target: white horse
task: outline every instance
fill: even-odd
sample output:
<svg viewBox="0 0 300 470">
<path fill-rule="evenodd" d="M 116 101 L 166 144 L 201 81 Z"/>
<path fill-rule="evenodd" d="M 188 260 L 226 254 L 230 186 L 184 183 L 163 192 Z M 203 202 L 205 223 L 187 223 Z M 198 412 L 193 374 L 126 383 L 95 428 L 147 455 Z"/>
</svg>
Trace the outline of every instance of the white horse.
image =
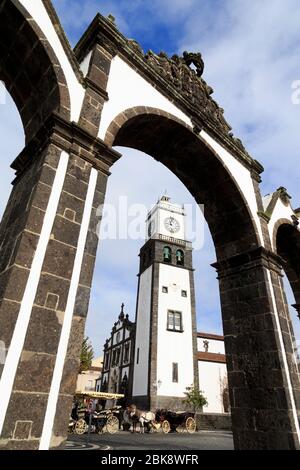
<svg viewBox="0 0 300 470">
<path fill-rule="evenodd" d="M 137 409 L 136 405 L 131 405 L 129 408 L 129 415 L 132 422 L 133 429 L 132 430 L 133 433 L 136 432 L 136 429 L 138 422 L 139 424 L 140 433 L 144 433 L 145 429 L 145 424 L 151 424 L 151 422 L 155 420 L 155 415 L 153 412 L 149 411 L 144 411 Z"/>
</svg>

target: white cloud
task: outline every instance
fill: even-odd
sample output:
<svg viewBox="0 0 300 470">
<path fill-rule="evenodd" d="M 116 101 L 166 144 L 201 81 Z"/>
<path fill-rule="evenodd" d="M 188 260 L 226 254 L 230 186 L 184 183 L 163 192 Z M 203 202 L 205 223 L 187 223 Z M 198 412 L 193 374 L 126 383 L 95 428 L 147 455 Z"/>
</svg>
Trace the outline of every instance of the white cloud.
<svg viewBox="0 0 300 470">
<path fill-rule="evenodd" d="M 225 115 L 237 135 L 242 138 L 251 154 L 265 166 L 262 185 L 263 191 L 269 192 L 281 185 L 286 186 L 293 195 L 296 207 L 300 200 L 300 188 L 298 183 L 300 175 L 300 167 L 296 164 L 299 160 L 300 148 L 300 135 L 299 131 L 300 105 L 292 105 L 292 82 L 300 77 L 299 57 L 300 53 L 299 33 L 300 15 L 300 4 L 297 0 L 281 1 L 267 1 L 233 0 L 229 2 L 222 2 L 222 8 L 214 10 L 214 17 L 209 19 L 210 30 L 204 29 L 206 34 L 202 35 L 202 27 L 206 19 L 196 7 L 184 28 L 185 33 L 180 42 L 179 49 L 199 50 L 203 53 L 205 64 L 205 78 L 215 89 L 215 98 L 225 110 Z"/>
</svg>

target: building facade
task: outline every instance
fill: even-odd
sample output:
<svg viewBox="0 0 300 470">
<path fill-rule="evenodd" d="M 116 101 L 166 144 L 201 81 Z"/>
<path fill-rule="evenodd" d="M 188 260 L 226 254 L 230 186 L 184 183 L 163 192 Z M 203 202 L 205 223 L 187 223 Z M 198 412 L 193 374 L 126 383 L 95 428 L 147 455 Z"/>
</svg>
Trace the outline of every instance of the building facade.
<svg viewBox="0 0 300 470">
<path fill-rule="evenodd" d="M 195 301 L 191 243 L 186 240 L 185 233 L 185 212 L 182 206 L 171 203 L 167 196 L 163 196 L 149 213 L 146 222 L 146 241 L 140 252 L 140 263 L 137 299 L 135 353 L 132 396 L 136 404 L 144 408 L 170 407 L 175 408 L 180 407 L 186 388 L 198 381 Z"/>
<path fill-rule="evenodd" d="M 106 391 L 125 394 L 127 398 L 143 409 L 169 408 L 175 410 L 182 410 L 186 389 L 192 385 L 199 387 L 208 401 L 208 406 L 202 411 L 218 413 L 228 411 L 228 399 L 226 361 L 223 336 L 205 333 L 197 333 L 194 282 L 194 272 L 192 258 L 192 244 L 186 240 L 185 229 L 185 212 L 182 206 L 171 203 L 167 196 L 163 196 L 149 213 L 146 222 L 146 241 L 140 251 L 140 264 L 138 277 L 137 306 L 135 323 L 130 322 L 128 315 L 125 316 L 123 303 L 118 320 L 114 325 L 110 337 L 104 345 L 104 362 L 101 380 L 101 391 Z"/>
<path fill-rule="evenodd" d="M 209 333 L 199 332 L 197 334 L 198 363 L 199 379 L 200 388 L 209 403 L 203 410 L 203 412 L 218 413 L 225 413 L 229 412 L 229 401 L 227 375 L 226 360 L 224 342 L 224 336 Z"/>
<path fill-rule="evenodd" d="M 124 313 L 124 304 L 122 304 L 119 316 L 112 329 L 110 338 L 108 338 L 104 346 L 103 359 L 103 371 L 101 377 L 101 383 L 100 388 L 102 392 L 120 393 L 125 394 L 127 398 L 131 396 L 133 371 L 134 350 L 135 328 L 135 324 L 129 320 L 129 315 Z"/>
<path fill-rule="evenodd" d="M 98 379 L 102 372 L 103 366 L 103 357 L 99 357 L 94 359 L 93 360 L 91 366 L 89 369 L 78 374 L 77 380 L 76 391 L 81 392 L 93 391 L 97 389 L 97 383 Z"/>
</svg>

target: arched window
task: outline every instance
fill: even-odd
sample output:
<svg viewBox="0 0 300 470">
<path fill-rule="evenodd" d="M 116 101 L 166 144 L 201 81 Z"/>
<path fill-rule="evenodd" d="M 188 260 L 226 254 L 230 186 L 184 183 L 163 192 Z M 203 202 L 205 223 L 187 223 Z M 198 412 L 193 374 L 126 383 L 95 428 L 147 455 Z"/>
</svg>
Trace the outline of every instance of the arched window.
<svg viewBox="0 0 300 470">
<path fill-rule="evenodd" d="M 171 262 L 172 254 L 171 248 L 167 246 L 165 246 L 163 250 L 163 261 L 166 262 Z"/>
<path fill-rule="evenodd" d="M 177 250 L 176 253 L 176 264 L 178 265 L 182 265 L 180 266 L 184 265 L 184 252 L 181 250 Z"/>
</svg>

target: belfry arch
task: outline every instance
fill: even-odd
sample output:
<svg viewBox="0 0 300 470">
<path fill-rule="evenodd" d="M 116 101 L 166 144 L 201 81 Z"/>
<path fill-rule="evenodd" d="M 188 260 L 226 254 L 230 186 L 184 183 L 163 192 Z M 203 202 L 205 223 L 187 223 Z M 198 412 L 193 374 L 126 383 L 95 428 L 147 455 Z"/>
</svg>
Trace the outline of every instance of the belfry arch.
<svg viewBox="0 0 300 470">
<path fill-rule="evenodd" d="M 218 272 L 226 350 L 235 449 L 299 449 L 298 395 L 299 381 L 291 353 L 293 336 L 282 320 L 284 307 L 280 290 L 282 261 L 272 243 L 270 218 L 265 209 L 259 188 L 261 165 L 250 157 L 240 140 L 234 137 L 221 109 L 211 96 L 213 91 L 202 78 L 204 64 L 200 54 L 188 53 L 170 58 L 166 54 L 144 53 L 137 43 L 122 36 L 112 19 L 97 15 L 73 51 L 67 42 L 50 0 L 15 0 L 2 2 L 0 8 L 0 31 L 1 57 L 6 57 L 10 47 L 5 39 L 21 40 L 28 54 L 15 56 L 16 64 L 27 77 L 27 87 L 16 81 L 8 59 L 0 62 L 0 78 L 5 81 L 20 110 L 26 134 L 26 146 L 14 163 L 16 174 L 13 191 L 0 228 L 1 269 L 0 276 L 0 340 L 5 344 L 6 360 L 0 367 L 0 393 L 2 400 L 0 411 L 0 447 L 8 449 L 16 448 L 37 449 L 60 448 L 65 442 L 68 419 L 76 383 L 80 342 L 83 336 L 98 241 L 99 206 L 103 203 L 111 166 L 122 156 L 112 146 L 121 145 L 144 151 L 166 165 L 187 187 L 197 202 L 205 204 L 205 215 L 215 244 L 217 259 L 214 266 Z"/>
</svg>

